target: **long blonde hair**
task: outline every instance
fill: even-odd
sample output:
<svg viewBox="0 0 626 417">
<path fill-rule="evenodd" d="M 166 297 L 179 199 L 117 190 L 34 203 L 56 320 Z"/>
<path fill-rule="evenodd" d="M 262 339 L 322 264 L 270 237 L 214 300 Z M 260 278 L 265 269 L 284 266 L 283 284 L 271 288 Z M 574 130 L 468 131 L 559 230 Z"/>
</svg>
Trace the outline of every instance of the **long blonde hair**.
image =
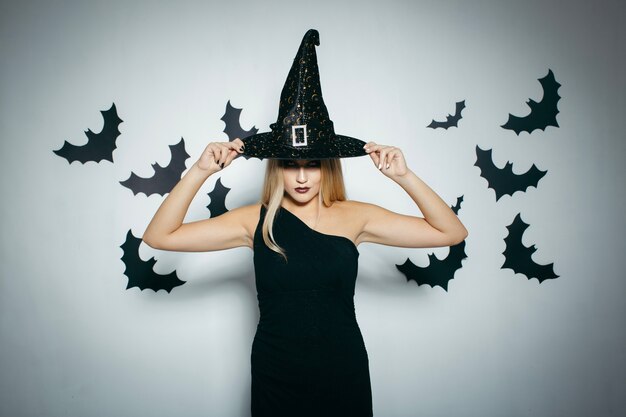
<svg viewBox="0 0 626 417">
<path fill-rule="evenodd" d="M 261 198 L 261 203 L 266 209 L 266 213 L 262 228 L 262 234 L 265 244 L 273 251 L 281 255 L 287 261 L 285 250 L 276 243 L 273 234 L 273 223 L 282 201 L 284 194 L 284 185 L 283 168 L 279 159 L 268 159 L 266 169 L 265 176 Z M 343 177 L 342 167 L 340 159 L 336 158 L 332 159 L 320 159 L 321 177 L 319 195 L 319 203 L 327 207 L 331 206 L 334 201 L 346 201 L 346 195 Z"/>
</svg>

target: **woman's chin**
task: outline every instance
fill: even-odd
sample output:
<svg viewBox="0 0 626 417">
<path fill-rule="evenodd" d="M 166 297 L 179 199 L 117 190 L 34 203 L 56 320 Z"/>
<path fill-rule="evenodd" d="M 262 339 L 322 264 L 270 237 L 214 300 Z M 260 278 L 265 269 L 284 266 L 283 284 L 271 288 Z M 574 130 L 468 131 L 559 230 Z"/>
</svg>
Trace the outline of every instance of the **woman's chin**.
<svg viewBox="0 0 626 417">
<path fill-rule="evenodd" d="M 286 193 L 286 195 L 290 197 L 290 199 L 297 203 L 302 204 L 308 203 L 310 201 L 315 197 L 310 189 L 308 192 L 304 193 L 300 193 L 294 192 L 293 194 L 291 193 Z"/>
</svg>

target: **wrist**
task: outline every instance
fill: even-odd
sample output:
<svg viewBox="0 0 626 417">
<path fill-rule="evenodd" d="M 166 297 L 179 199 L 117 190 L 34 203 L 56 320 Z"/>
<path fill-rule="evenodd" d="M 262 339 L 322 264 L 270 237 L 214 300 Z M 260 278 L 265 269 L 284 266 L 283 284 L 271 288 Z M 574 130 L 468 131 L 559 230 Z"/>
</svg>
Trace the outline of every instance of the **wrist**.
<svg viewBox="0 0 626 417">
<path fill-rule="evenodd" d="M 416 176 L 408 167 L 403 175 L 396 175 L 391 177 L 394 181 L 402 185 L 402 183 L 407 181 L 407 180 L 413 176 Z"/>
<path fill-rule="evenodd" d="M 205 179 L 214 174 L 214 173 L 218 171 L 214 169 L 203 169 L 199 168 L 196 161 L 189 170 L 187 174 L 191 175 L 195 177 L 203 178 Z"/>
</svg>

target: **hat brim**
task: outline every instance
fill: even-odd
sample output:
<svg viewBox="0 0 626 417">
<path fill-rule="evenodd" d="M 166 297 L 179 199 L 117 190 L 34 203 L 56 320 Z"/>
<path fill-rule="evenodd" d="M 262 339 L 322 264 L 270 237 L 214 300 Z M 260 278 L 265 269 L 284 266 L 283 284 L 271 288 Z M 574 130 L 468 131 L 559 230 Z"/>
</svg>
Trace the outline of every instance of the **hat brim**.
<svg viewBox="0 0 626 417">
<path fill-rule="evenodd" d="M 335 139 L 321 148 L 285 146 L 274 139 L 273 132 L 267 132 L 249 136 L 242 139 L 245 146 L 243 154 L 250 157 L 277 159 L 320 159 L 343 158 L 363 156 L 367 155 L 363 147 L 366 143 L 365 141 L 355 138 L 343 135 L 335 134 Z"/>
</svg>

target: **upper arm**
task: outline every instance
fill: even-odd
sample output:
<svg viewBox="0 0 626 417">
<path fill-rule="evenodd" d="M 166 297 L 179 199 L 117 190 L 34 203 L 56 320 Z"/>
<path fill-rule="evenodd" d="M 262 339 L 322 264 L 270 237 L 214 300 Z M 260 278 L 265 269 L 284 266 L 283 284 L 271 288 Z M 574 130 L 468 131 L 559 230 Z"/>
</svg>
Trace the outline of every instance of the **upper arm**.
<svg viewBox="0 0 626 417">
<path fill-rule="evenodd" d="M 451 246 L 459 243 L 429 224 L 424 218 L 400 214 L 386 209 L 374 204 L 366 203 L 360 203 L 361 206 L 359 210 L 363 217 L 363 229 L 359 238 L 361 242 L 369 242 L 392 246 L 415 248 L 424 247 L 434 247 Z"/>
<path fill-rule="evenodd" d="M 259 204 L 253 204 L 230 210 L 216 217 L 182 224 L 178 229 L 156 242 L 152 241 L 146 244 L 154 248 L 173 251 L 194 252 L 215 251 L 244 246 L 252 247 L 254 225 L 258 222 L 260 206 Z"/>
</svg>

